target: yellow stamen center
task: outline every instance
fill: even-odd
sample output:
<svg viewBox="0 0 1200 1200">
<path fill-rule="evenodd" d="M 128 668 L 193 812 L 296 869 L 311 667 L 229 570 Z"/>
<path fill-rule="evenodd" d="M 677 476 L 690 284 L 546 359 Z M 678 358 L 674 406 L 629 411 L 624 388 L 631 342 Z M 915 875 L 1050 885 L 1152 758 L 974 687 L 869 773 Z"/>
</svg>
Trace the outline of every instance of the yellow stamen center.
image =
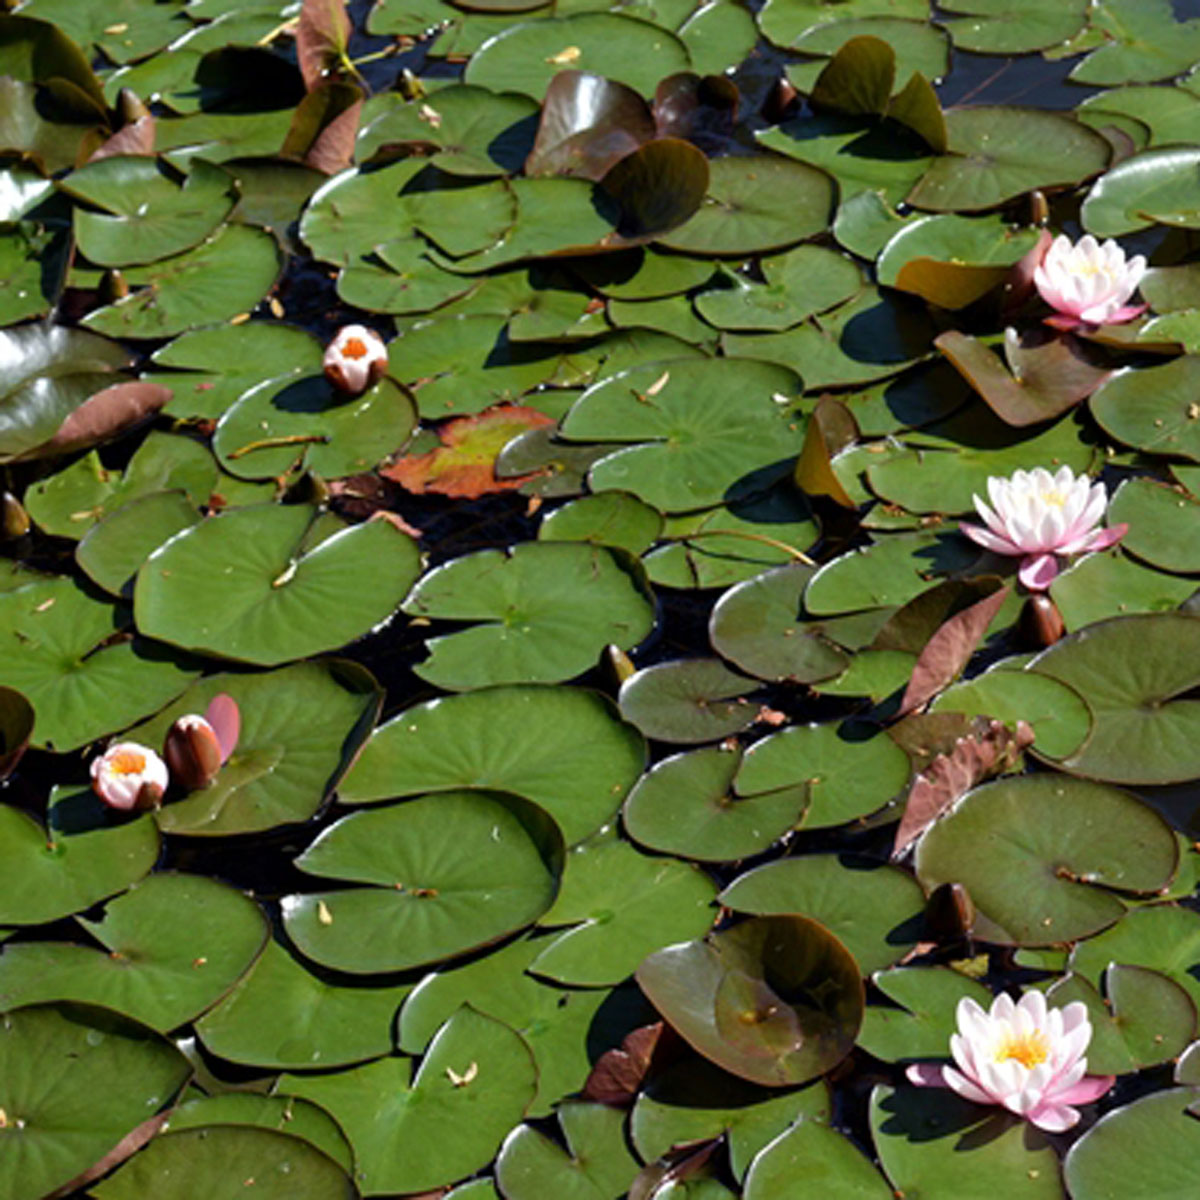
<svg viewBox="0 0 1200 1200">
<path fill-rule="evenodd" d="M 1068 497 L 1063 493 L 1057 490 L 1042 492 L 1041 498 L 1044 504 L 1059 508 L 1064 508 Z"/>
<path fill-rule="evenodd" d="M 109 761 L 109 768 L 114 774 L 125 775 L 139 774 L 145 770 L 146 760 L 144 756 L 136 752 L 124 751 L 113 756 Z"/>
<path fill-rule="evenodd" d="M 994 1056 L 996 1062 L 1015 1060 L 1027 1068 L 1032 1068 L 1046 1061 L 1049 1056 L 1049 1045 L 1043 1033 L 1036 1031 L 1025 1035 L 1009 1034 L 998 1044 Z"/>
<path fill-rule="evenodd" d="M 365 357 L 368 353 L 368 349 L 365 343 L 361 339 L 354 337 L 347 339 L 342 348 L 342 353 L 345 357 L 356 360 Z"/>
</svg>

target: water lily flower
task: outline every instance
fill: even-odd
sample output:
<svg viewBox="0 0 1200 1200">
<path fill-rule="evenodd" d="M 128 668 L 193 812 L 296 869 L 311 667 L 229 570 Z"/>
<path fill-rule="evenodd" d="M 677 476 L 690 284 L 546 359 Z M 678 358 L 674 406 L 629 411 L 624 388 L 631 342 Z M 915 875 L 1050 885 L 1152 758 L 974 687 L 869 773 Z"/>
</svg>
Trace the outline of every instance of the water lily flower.
<svg viewBox="0 0 1200 1200">
<path fill-rule="evenodd" d="M 910 1065 L 906 1075 L 915 1085 L 948 1087 L 964 1098 L 979 1104 L 999 1105 L 1048 1132 L 1061 1132 L 1074 1126 L 1080 1118 L 1075 1106 L 1096 1100 L 1112 1087 L 1115 1076 L 1087 1076 L 1086 1050 L 1093 1035 L 1085 1004 L 1076 1000 L 1062 1008 L 1049 1009 L 1043 993 L 1029 990 L 1016 1003 L 1007 994 L 997 997 L 987 1012 L 971 998 L 960 999 L 956 1012 L 958 1032 L 949 1038 L 954 1067 L 922 1063 Z"/>
<path fill-rule="evenodd" d="M 326 376 L 335 387 L 342 391 L 354 394 L 360 393 L 383 376 L 388 366 L 387 349 L 381 337 L 361 324 L 351 324 L 341 328 L 326 349 L 323 361 L 323 369 Z"/>
<path fill-rule="evenodd" d="M 240 715 L 236 702 L 223 692 L 214 698 L 204 715 L 186 714 L 177 719 L 168 731 L 164 744 L 164 757 L 172 777 L 188 792 L 209 786 L 236 746 L 240 728 Z"/>
<path fill-rule="evenodd" d="M 93 790 L 105 804 L 115 809 L 128 812 L 157 806 L 166 790 L 169 780 L 168 768 L 161 758 L 151 749 L 134 742 L 119 742 L 110 746 L 106 752 L 92 761 L 90 768 Z"/>
<path fill-rule="evenodd" d="M 1018 578 L 1030 591 L 1044 591 L 1053 581 L 1059 571 L 1058 557 L 1107 548 L 1117 543 L 1129 528 L 1125 523 L 1109 528 L 1098 528 L 1108 501 L 1103 483 L 1092 484 L 1086 474 L 1076 478 L 1070 467 L 1064 465 L 1053 475 L 1041 466 L 1029 471 L 1017 469 L 1011 478 L 989 477 L 987 485 L 991 508 L 976 493 L 974 503 L 987 528 L 963 522 L 959 529 L 979 545 L 1002 555 L 1021 556 Z"/>
<path fill-rule="evenodd" d="M 1099 244 L 1092 235 L 1086 235 L 1074 244 L 1064 235 L 1059 235 L 1052 243 L 1034 273 L 1034 283 L 1043 300 L 1059 315 L 1050 322 L 1063 328 L 1072 328 L 1082 324 L 1120 323 L 1131 320 L 1145 311 L 1147 306 L 1127 304 L 1146 270 L 1146 258 L 1140 254 L 1127 261 L 1124 250 L 1112 239 Z"/>
</svg>

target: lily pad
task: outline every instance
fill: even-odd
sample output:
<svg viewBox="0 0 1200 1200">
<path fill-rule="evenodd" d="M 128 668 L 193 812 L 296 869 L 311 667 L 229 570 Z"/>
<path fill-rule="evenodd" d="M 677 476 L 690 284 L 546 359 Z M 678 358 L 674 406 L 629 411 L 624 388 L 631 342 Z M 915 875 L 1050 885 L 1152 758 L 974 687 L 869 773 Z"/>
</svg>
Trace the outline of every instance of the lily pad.
<svg viewBox="0 0 1200 1200">
<path fill-rule="evenodd" d="M 648 737 L 675 743 L 693 743 L 715 741 L 746 728 L 758 718 L 758 707 L 744 698 L 746 692 L 757 689 L 757 682 L 731 671 L 717 659 L 696 659 L 660 664 L 639 671 L 622 684 L 619 700 L 622 716 Z"/>
<path fill-rule="evenodd" d="M 1200 218 L 1190 181 L 1200 163 L 1200 147 L 1170 146 L 1147 150 L 1118 163 L 1094 184 L 1084 202 L 1082 220 L 1085 228 L 1098 237 L 1116 237 L 1148 228 L 1156 221 L 1189 227 L 1200 227 Z"/>
<path fill-rule="evenodd" d="M 1078 34 L 1086 25 L 1088 18 L 1087 0 L 1070 0 L 1051 6 L 1036 0 L 949 0 L 942 8 L 955 17 L 939 22 L 950 34 L 956 48 L 979 53 L 1019 54 L 1059 45 Z"/>
<path fill-rule="evenodd" d="M 592 987 L 616 984 L 631 974 L 646 955 L 672 942 L 698 936 L 711 927 L 714 915 L 711 904 L 717 890 L 700 868 L 667 858 L 651 858 L 603 830 L 569 851 L 560 894 L 551 908 L 538 920 L 541 927 L 572 926 L 544 947 L 528 968 L 534 973 L 562 983 Z"/>
<path fill-rule="evenodd" d="M 398 805 L 351 814 L 325 829 L 295 863 L 308 874 L 374 886 L 339 891 L 290 895 L 282 901 L 285 929 L 303 954 L 324 965 L 359 974 L 408 969 L 486 945 L 538 918 L 550 905 L 556 892 L 561 848 L 557 832 L 547 818 L 527 802 L 495 793 L 462 791 L 418 798 Z"/>
<path fill-rule="evenodd" d="M 1200 553 L 1195 549 L 1200 538 L 1200 503 L 1179 490 L 1145 478 L 1126 480 L 1114 497 L 1108 514 L 1112 523 L 1128 523 L 1131 529 L 1121 543 L 1125 550 L 1164 570 L 1181 573 L 1200 571 Z"/>
<path fill-rule="evenodd" d="M 847 1137 L 819 1121 L 802 1118 L 763 1149 L 755 1159 L 745 1180 L 744 1200 L 774 1200 L 785 1195 L 796 1179 L 821 1180 L 822 1194 L 830 1200 L 887 1200 L 895 1194 L 885 1179 Z"/>
<path fill-rule="evenodd" d="M 1200 49 L 1200 20 L 1177 21 L 1170 0 L 1100 0 L 1088 16 L 1089 27 L 1103 37 L 1103 43 L 1072 70 L 1070 78 L 1076 82 L 1101 86 L 1131 83 L 1148 83 L 1176 75 L 1192 66 Z"/>
<path fill-rule="evenodd" d="M 652 545 L 662 530 L 663 518 L 657 511 L 630 494 L 619 492 L 606 492 L 579 498 L 555 510 L 544 518 L 538 530 L 538 541 L 583 541 L 622 548 L 635 555 L 641 554 Z"/>
<path fill-rule="evenodd" d="M 123 1138 L 168 1103 L 192 1071 L 186 1059 L 167 1040 L 113 1014 L 93 1009 L 60 1009 L 43 1005 L 0 1016 L 0 1105 L 7 1117 L 0 1137 L 5 1149 L 0 1161 L 0 1188 L 11 1197 L 49 1194 L 93 1166 Z M 107 1104 L 95 1105 L 94 1097 L 106 1087 L 111 1093 Z"/>
<path fill-rule="evenodd" d="M 355 1180 L 363 1196 L 424 1191 L 461 1179 L 489 1163 L 507 1132 L 522 1116 L 533 1098 L 537 1074 L 525 1042 L 507 1026 L 463 1007 L 440 1029 L 415 1074 L 411 1058 L 393 1057 L 325 1076 L 282 1076 L 279 1089 L 312 1101 L 333 1114 L 355 1152 Z"/>
<path fill-rule="evenodd" d="M 694 1048 L 721 1067 L 751 1081 L 775 1087 L 804 1082 L 830 1069 L 849 1052 L 861 1021 L 863 1005 L 862 983 L 852 957 L 835 937 L 814 921 L 795 916 L 754 917 L 728 930 L 659 951 L 643 961 L 636 978 L 660 1012 Z"/>
<path fill-rule="evenodd" d="M 130 732 L 130 737 L 153 746 L 161 746 L 170 727 L 183 714 L 205 712 L 215 695 L 228 694 L 239 706 L 241 723 L 237 746 L 209 786 L 164 806 L 155 816 L 163 831 L 199 837 L 252 832 L 307 820 L 317 811 L 376 719 L 381 695 L 373 678 L 359 665 L 335 661 L 294 665 L 272 672 L 208 675 L 148 723 Z"/>
<path fill-rule="evenodd" d="M 1040 946 L 1086 937 L 1116 922 L 1126 912 L 1122 894 L 1152 893 L 1169 884 L 1178 864 L 1178 851 L 1169 827 L 1149 808 L 1126 793 L 1102 785 L 1047 774 L 994 782 L 973 790 L 927 832 L 918 845 L 915 862 L 918 878 L 928 892 L 948 881 L 966 886 L 977 910 L 974 931 L 979 936 L 1005 944 Z"/>
<path fill-rule="evenodd" d="M 1169 612 L 1183 604 L 1194 591 L 1194 580 L 1155 570 L 1126 555 L 1119 548 L 1112 551 L 1090 554 L 1070 566 L 1055 579 L 1049 594 L 1061 612 L 1067 632 L 1073 633 L 1102 620 L 1134 613 Z"/>
<path fill-rule="evenodd" d="M 168 1032 L 201 1013 L 234 984 L 262 949 L 267 933 L 265 917 L 252 901 L 228 886 L 203 877 L 169 873 L 152 875 L 108 904 L 102 921 L 78 918 L 79 924 L 101 944 L 103 950 L 67 943 L 20 943 L 7 947 L 0 957 L 0 1008 L 5 1010 L 52 1001 L 70 1001 L 111 1009 L 161 1032 Z M 187 914 L 187 936 L 180 937 L 180 915 Z"/>
<path fill-rule="evenodd" d="M 157 551 L 139 571 L 134 593 L 136 621 L 144 633 L 186 648 L 261 665 L 273 665 L 343 646 L 387 619 L 420 571 L 416 544 L 388 522 L 376 521 L 335 532 L 313 546 L 309 540 L 317 531 L 318 511 L 307 506 L 284 507 L 263 505 L 221 513 L 188 530 Z M 341 582 L 364 570 L 371 581 L 347 591 Z"/>
<path fill-rule="evenodd" d="M 404 611 L 414 616 L 486 623 L 428 640 L 429 657 L 415 669 L 422 678 L 449 690 L 517 682 L 555 682 L 569 679 L 591 668 L 606 644 L 631 649 L 652 629 L 653 615 L 646 591 L 628 564 L 608 549 L 580 544 L 537 542 L 520 544 L 507 553 L 490 549 L 457 559 L 424 575 L 404 604 Z"/>
</svg>

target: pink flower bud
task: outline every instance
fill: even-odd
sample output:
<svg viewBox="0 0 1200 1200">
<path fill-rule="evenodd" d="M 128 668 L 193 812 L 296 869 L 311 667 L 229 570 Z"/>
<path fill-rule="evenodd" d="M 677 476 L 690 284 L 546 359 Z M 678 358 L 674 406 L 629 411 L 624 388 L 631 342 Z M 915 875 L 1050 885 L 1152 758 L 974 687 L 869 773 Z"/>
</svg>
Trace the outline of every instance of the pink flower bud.
<svg viewBox="0 0 1200 1200">
<path fill-rule="evenodd" d="M 102 755 L 92 761 L 90 768 L 93 790 L 104 803 L 121 811 L 139 811 L 158 806 L 169 782 L 168 768 L 161 758 L 151 749 L 133 742 L 121 742 L 114 744 Z"/>
<path fill-rule="evenodd" d="M 362 325 L 354 324 L 341 328 L 326 349 L 323 362 L 324 373 L 335 388 L 354 395 L 360 393 L 384 376 L 388 366 L 387 348 L 379 336 Z"/>
<path fill-rule="evenodd" d="M 164 744 L 164 756 L 172 777 L 188 792 L 209 786 L 217 775 L 222 761 L 221 747 L 215 731 L 205 718 L 195 714 L 187 714 L 176 720 L 167 733 Z"/>
</svg>

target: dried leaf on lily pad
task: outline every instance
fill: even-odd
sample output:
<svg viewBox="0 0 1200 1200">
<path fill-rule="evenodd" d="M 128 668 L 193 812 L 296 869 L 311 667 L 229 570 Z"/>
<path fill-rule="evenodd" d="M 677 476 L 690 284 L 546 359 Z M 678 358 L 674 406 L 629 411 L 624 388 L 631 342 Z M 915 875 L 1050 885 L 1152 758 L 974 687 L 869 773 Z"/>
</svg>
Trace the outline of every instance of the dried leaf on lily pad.
<svg viewBox="0 0 1200 1200">
<path fill-rule="evenodd" d="M 477 414 L 452 419 L 437 428 L 441 446 L 424 454 L 405 456 L 379 472 L 414 493 L 436 493 L 452 497 L 473 499 L 488 494 L 518 489 L 533 476 L 527 475 L 499 478 L 495 474 L 496 459 L 507 443 L 521 434 L 555 424 L 554 419 L 531 407 L 500 404 Z"/>
<path fill-rule="evenodd" d="M 24 458 L 37 458 L 65 454 L 97 444 L 117 436 L 158 411 L 172 398 L 171 390 L 159 384 L 141 381 L 129 381 L 115 384 L 97 392 L 71 413 L 48 442 L 20 456 Z"/>
<path fill-rule="evenodd" d="M 1021 754 L 1034 740 L 1033 730 L 1024 720 L 1018 721 L 1015 732 L 1002 722 L 979 717 L 974 719 L 971 730 L 967 735 L 957 738 L 953 750 L 936 756 L 928 767 L 914 779 L 904 814 L 896 833 L 892 857 L 897 857 L 961 796 L 983 780 L 1012 768 Z"/>
<path fill-rule="evenodd" d="M 335 66 L 344 59 L 352 31 L 351 22 L 345 10 L 344 0 L 304 0 L 295 34 L 297 61 L 307 89 L 311 92 L 324 81 Z"/>
</svg>

